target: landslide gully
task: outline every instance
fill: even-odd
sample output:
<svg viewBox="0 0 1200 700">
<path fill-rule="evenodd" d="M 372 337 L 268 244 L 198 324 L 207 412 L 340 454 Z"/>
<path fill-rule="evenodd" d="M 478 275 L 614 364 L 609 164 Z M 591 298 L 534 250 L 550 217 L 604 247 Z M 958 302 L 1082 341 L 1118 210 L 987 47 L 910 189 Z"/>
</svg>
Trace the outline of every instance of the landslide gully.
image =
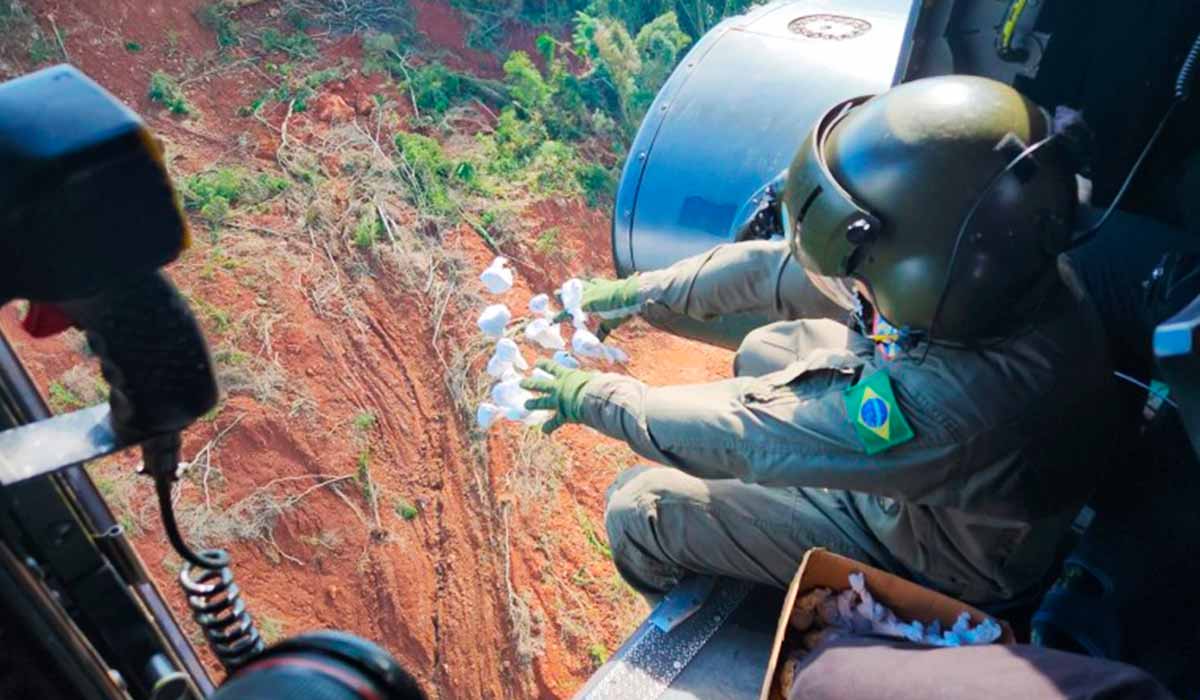
<svg viewBox="0 0 1200 700">
<path fill-rule="evenodd" d="M 447 356 L 475 341 L 473 317 L 439 318 L 381 269 L 354 280 L 359 321 L 329 315 L 312 304 L 313 266 L 286 238 L 299 225 L 284 212 L 267 209 L 254 220 L 260 231 L 228 230 L 220 244 L 240 261 L 235 269 L 212 268 L 213 244 L 201 235 L 170 273 L 194 301 L 215 348 L 229 347 L 278 364 L 285 379 L 275 401 L 231 394 L 216 417 L 196 423 L 186 434 L 184 455 L 203 471 L 182 485 L 181 502 L 230 507 L 270 486 L 299 501 L 277 517 L 270 540 L 229 542 L 236 574 L 254 614 L 284 636 L 322 627 L 349 630 L 382 644 L 417 676 L 432 698 L 569 698 L 607 651 L 615 648 L 646 611 L 640 600 L 621 584 L 604 552 L 603 491 L 619 471 L 638 462 L 625 447 L 574 425 L 556 433 L 553 444 L 536 443 L 515 423 L 493 429 L 480 451 L 469 442 L 467 421 L 454 410 L 446 384 Z M 274 168 L 282 113 L 267 112 L 265 125 L 235 114 L 269 85 L 250 67 L 219 71 L 187 84 L 200 116 L 178 121 L 145 97 L 149 73 L 161 69 L 183 74 L 191 61 L 213 50 L 213 35 L 195 21 L 198 0 L 44 0 L 28 3 L 37 16 L 61 27 L 72 62 L 138 111 L 164 139 L 175 172 L 186 174 L 232 160 L 267 172 Z M 501 299 L 520 315 L 532 294 L 551 290 L 570 275 L 611 275 L 608 212 L 558 200 L 529 203 L 520 216 L 522 236 L 508 252 L 517 260 L 518 285 Z M 634 321 L 613 339 L 634 358 L 624 370 L 651 383 L 696 383 L 728 374 L 730 354 L 670 337 Z M 200 642 L 174 580 L 178 564 L 160 531 L 148 484 L 138 482 L 129 495 L 136 547 L 152 577 L 195 642 Z M 330 127 L 322 119 L 362 119 L 373 94 L 396 90 L 378 78 L 354 74 L 324 87 L 309 113 L 291 117 L 290 135 L 304 140 Z M 0 328 L 15 344 L 42 390 L 87 358 L 74 334 L 34 342 L 19 331 L 18 308 L 12 303 L 0 311 Z M 423 41 L 450 51 L 456 66 L 494 77 L 500 70 L 496 57 L 464 48 L 465 24 L 448 3 L 414 0 Z M 405 520 L 384 498 L 378 524 L 353 479 L 365 449 L 377 489 L 417 507 L 417 516 Z M 494 254 L 464 225 L 441 233 L 443 244 L 461 250 L 478 272 Z M 322 37 L 320 60 L 361 62 L 361 47 L 355 37 Z M 533 241 L 551 227 L 559 230 L 557 249 L 539 252 Z M 215 308 L 248 330 L 234 338 L 220 330 Z M 530 46 L 537 31 L 518 26 L 508 41 L 516 47 Z M 250 18 L 271 16 L 278 3 L 262 1 L 242 10 Z M 103 469 L 128 474 L 137 458 L 126 454 Z M 352 426 L 364 412 L 375 416 L 375 425 L 361 437 Z M 136 40 L 145 50 L 131 54 L 123 42 Z M 478 374 L 486 352 L 470 370 Z"/>
</svg>

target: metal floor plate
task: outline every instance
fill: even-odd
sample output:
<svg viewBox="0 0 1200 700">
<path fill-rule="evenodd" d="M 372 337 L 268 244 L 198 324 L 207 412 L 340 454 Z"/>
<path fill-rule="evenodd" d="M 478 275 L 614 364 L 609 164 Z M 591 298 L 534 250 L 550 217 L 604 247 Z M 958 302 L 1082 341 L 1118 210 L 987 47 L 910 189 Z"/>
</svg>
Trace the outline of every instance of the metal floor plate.
<svg viewBox="0 0 1200 700">
<path fill-rule="evenodd" d="M 582 700 L 617 698 L 624 700 L 685 700 L 699 698 L 722 698 L 730 700 L 753 700 L 757 698 L 765 669 L 784 592 L 730 579 L 718 579 L 709 598 L 696 612 L 668 632 L 664 632 L 648 618 L 575 697 Z"/>
</svg>

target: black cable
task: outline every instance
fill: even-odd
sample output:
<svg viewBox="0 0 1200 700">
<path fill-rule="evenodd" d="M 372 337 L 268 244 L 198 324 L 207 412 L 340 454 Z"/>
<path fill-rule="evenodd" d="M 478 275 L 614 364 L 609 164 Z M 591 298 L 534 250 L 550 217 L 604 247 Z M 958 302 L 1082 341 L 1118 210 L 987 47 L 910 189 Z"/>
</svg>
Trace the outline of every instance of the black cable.
<svg viewBox="0 0 1200 700">
<path fill-rule="evenodd" d="M 916 364 L 923 364 L 927 357 L 930 348 L 935 342 L 934 332 L 944 306 L 963 239 L 977 211 L 995 186 L 1022 161 L 1056 139 L 1059 134 L 1051 133 L 1050 135 L 1026 148 L 1011 161 L 992 176 L 963 218 L 955 240 L 947 266 L 947 271 L 930 324 L 929 330 L 924 334 L 926 344 L 923 354 Z"/>
<path fill-rule="evenodd" d="M 1178 106 L 1190 98 L 1192 78 L 1195 71 L 1200 62 L 1200 34 L 1197 34 L 1188 53 L 1185 58 L 1176 77 L 1172 103 L 1160 120 L 1155 130 L 1128 173 L 1120 188 L 1099 220 L 1082 234 L 1073 240 L 1071 247 L 1076 247 L 1092 239 L 1106 222 L 1122 200 L 1137 173 Z"/>
<path fill-rule="evenodd" d="M 225 550 L 207 550 L 197 553 L 185 543 L 179 531 L 173 508 L 171 496 L 172 486 L 172 481 L 170 477 L 165 475 L 155 475 L 155 481 L 156 491 L 165 532 L 169 542 L 179 555 L 191 564 L 206 570 L 216 570 L 228 566 L 230 562 L 230 555 Z"/>
<path fill-rule="evenodd" d="M 1160 120 L 1155 130 L 1128 173 L 1122 185 L 1099 220 L 1082 234 L 1072 240 L 1071 248 L 1077 247 L 1094 238 L 1100 229 L 1108 220 L 1126 193 L 1134 178 L 1173 114 L 1181 100 L 1175 99 Z"/>
</svg>

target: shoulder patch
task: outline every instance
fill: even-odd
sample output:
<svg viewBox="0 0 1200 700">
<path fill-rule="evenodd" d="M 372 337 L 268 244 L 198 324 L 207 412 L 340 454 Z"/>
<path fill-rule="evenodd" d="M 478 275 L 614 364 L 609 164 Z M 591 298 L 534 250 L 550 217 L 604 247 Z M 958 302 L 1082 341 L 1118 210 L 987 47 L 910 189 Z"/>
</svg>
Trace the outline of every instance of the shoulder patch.
<svg viewBox="0 0 1200 700">
<path fill-rule="evenodd" d="M 910 440 L 914 437 L 914 433 L 901 411 L 895 397 L 887 370 L 881 369 L 845 390 L 844 397 L 848 417 L 854 427 L 858 437 L 868 455 L 873 455 Z"/>
</svg>

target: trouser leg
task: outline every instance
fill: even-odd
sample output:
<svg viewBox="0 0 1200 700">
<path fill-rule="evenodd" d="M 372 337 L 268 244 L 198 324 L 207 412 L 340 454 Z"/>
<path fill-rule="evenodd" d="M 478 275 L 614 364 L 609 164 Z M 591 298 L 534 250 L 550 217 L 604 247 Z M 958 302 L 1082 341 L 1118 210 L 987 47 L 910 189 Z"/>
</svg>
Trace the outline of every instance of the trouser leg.
<svg viewBox="0 0 1200 700">
<path fill-rule="evenodd" d="M 722 575 L 786 588 L 807 549 L 819 546 L 869 564 L 879 564 L 869 553 L 854 541 L 871 535 L 847 530 L 856 526 L 849 518 L 839 520 L 817 505 L 818 494 L 803 489 L 766 487 L 733 480 L 703 480 L 667 467 L 636 467 L 621 474 L 609 490 L 606 525 L 615 564 L 622 576 L 638 591 L 652 595 L 668 591 L 687 573 Z"/>
</svg>

